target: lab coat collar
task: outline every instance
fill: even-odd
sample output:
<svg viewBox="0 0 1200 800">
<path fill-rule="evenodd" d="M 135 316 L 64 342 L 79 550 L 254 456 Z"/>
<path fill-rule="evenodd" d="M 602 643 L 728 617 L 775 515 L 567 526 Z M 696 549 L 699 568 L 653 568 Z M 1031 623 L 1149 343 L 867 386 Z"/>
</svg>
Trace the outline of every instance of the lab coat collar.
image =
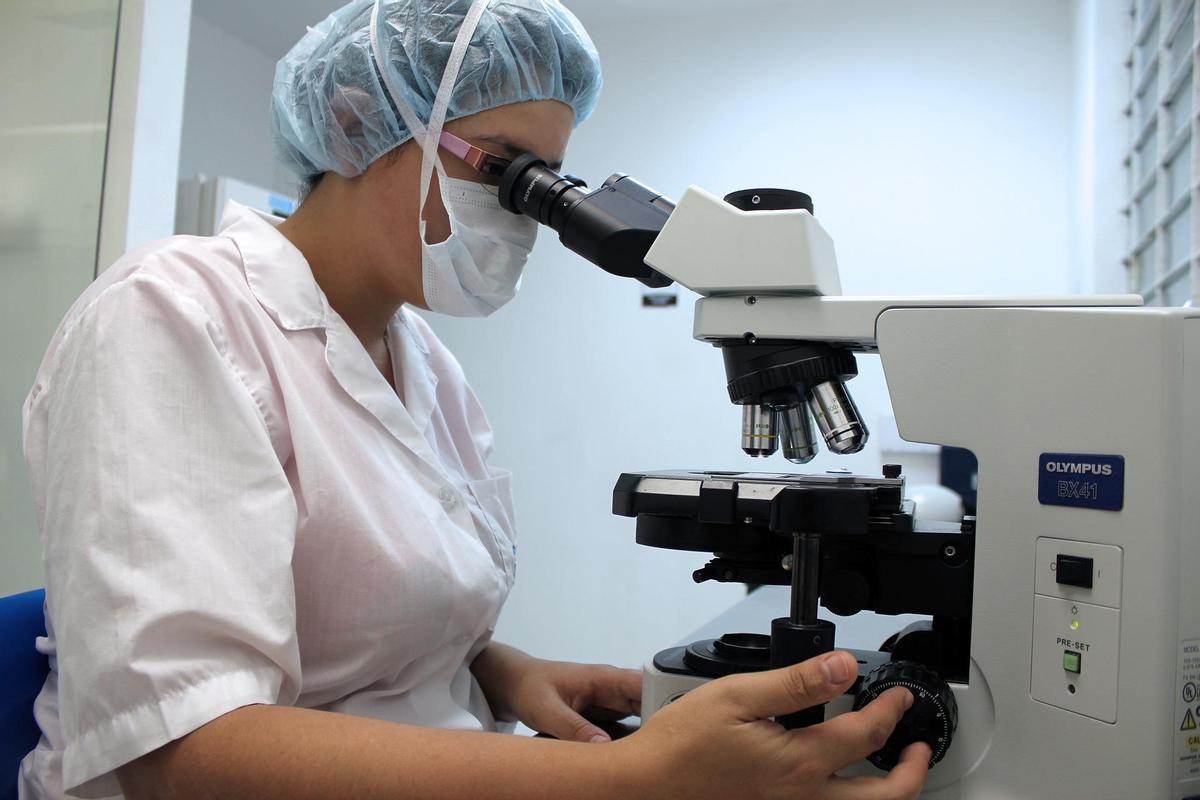
<svg viewBox="0 0 1200 800">
<path fill-rule="evenodd" d="M 386 333 L 393 360 L 393 371 L 402 381 L 403 404 L 377 369 L 351 329 L 328 303 L 302 253 L 276 229 L 282 220 L 230 200 L 223 211 L 220 234 L 233 238 L 241 253 L 248 282 L 258 301 L 281 327 L 291 330 L 322 328 L 325 332 L 327 365 L 342 388 L 372 415 L 402 444 L 426 460 L 438 463 L 424 435 L 436 406 L 437 375 L 427 363 L 431 350 L 402 307 L 393 318 Z"/>
<path fill-rule="evenodd" d="M 373 363 L 361 343 L 344 321 L 331 308 L 329 323 L 326 327 L 326 362 L 331 372 L 347 393 L 375 417 L 400 442 L 423 458 L 435 464 L 439 463 L 424 435 L 431 421 L 436 405 L 437 376 L 428 363 L 429 351 L 402 308 L 394 317 L 386 332 L 394 373 L 400 380 L 401 400 Z"/>
<path fill-rule="evenodd" d="M 222 213 L 220 235 L 232 238 L 241 253 L 247 280 L 251 289 L 260 303 L 282 328 L 293 330 L 321 327 L 327 324 L 328 306 L 304 256 L 287 238 L 275 230 L 283 220 L 273 215 L 250 208 L 234 201 L 228 201 Z"/>
<path fill-rule="evenodd" d="M 389 326 L 386 335 L 392 359 L 393 373 L 401 379 L 402 406 L 424 436 L 437 404 L 438 375 L 428 362 L 430 354 L 427 343 L 410 319 L 411 312 L 401 307 Z M 424 449 L 418 451 L 425 457 L 438 463 L 427 441 L 423 440 Z"/>
</svg>

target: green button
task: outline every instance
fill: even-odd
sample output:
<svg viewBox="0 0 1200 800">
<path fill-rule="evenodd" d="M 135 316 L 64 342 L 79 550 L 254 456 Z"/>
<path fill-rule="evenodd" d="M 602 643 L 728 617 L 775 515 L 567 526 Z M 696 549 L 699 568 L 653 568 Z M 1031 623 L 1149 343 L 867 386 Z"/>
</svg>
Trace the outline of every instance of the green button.
<svg viewBox="0 0 1200 800">
<path fill-rule="evenodd" d="M 1077 651 L 1064 651 L 1063 658 L 1063 668 L 1068 672 L 1079 674 L 1081 670 L 1081 654 Z"/>
</svg>

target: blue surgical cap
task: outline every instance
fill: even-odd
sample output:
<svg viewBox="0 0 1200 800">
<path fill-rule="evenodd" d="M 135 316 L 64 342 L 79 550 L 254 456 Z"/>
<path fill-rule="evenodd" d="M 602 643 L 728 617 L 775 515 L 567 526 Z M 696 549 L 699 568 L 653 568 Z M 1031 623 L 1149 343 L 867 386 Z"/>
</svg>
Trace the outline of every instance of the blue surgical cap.
<svg viewBox="0 0 1200 800">
<path fill-rule="evenodd" d="M 412 137 L 378 73 L 371 38 L 372 0 L 356 0 L 335 12 L 307 33 L 277 65 L 272 96 L 273 142 L 278 159 L 303 179 L 331 170 L 349 177 L 362 173 L 374 160 Z M 554 99 L 572 106 L 576 126 L 593 112 L 602 85 L 598 52 L 580 22 L 556 0 L 492 0 L 480 19 L 462 63 L 447 109 L 446 121 L 515 102 Z M 377 29 L 391 85 L 398 88 L 421 121 L 427 124 L 442 75 L 471 0 L 392 0 L 383 3 Z"/>
</svg>

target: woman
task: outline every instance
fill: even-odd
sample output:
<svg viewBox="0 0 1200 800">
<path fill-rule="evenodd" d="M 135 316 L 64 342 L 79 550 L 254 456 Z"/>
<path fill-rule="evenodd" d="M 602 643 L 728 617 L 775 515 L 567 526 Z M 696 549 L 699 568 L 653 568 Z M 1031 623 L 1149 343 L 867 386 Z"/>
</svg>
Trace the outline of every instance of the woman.
<svg viewBox="0 0 1200 800">
<path fill-rule="evenodd" d="M 459 315 L 485 315 L 513 296 L 536 225 L 501 210 L 486 185 L 494 176 L 463 161 L 468 145 L 506 158 L 523 151 L 561 162 L 572 127 L 590 114 L 600 87 L 599 59 L 578 21 L 553 0 L 357 0 L 312 29 L 278 66 L 272 105 L 279 153 L 312 189 L 297 214 L 282 224 L 232 203 L 216 238 L 178 237 L 132 252 L 104 273 L 70 310 L 53 341 L 25 406 L 25 435 L 44 536 L 51 673 L 36 709 L 45 737 L 22 765 L 25 796 L 232 797 L 912 797 L 923 783 L 928 750 L 916 745 L 888 778 L 844 780 L 830 774 L 878 748 L 912 698 L 898 689 L 865 709 L 802 732 L 787 732 L 766 718 L 827 701 L 847 689 L 858 670 L 851 656 L 839 653 L 786 670 L 717 681 L 663 710 L 635 735 L 614 743 L 581 714 L 615 717 L 637 712 L 641 678 L 634 671 L 542 661 L 490 640 L 515 571 L 509 476 L 490 465 L 491 430 L 457 363 L 408 305 Z M 558 741 L 491 735 L 498 719 L 521 721 Z"/>
</svg>

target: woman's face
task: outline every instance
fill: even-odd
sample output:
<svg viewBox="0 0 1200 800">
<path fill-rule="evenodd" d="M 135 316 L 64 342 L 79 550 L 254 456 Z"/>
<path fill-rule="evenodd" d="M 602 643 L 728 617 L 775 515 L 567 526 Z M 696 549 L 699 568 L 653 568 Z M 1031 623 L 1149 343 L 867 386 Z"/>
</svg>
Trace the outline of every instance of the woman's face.
<svg viewBox="0 0 1200 800">
<path fill-rule="evenodd" d="M 424 306 L 421 273 L 421 247 L 417 223 L 422 152 L 416 142 L 410 140 L 395 151 L 394 155 L 376 160 L 362 176 L 373 208 L 372 219 L 378 221 L 379 239 L 387 242 L 386 267 L 390 283 L 397 282 L 393 287 L 406 300 Z M 516 103 L 488 110 L 447 123 L 444 129 L 488 152 L 510 159 L 526 151 L 542 158 L 553 168 L 560 169 L 573 124 L 573 110 L 567 105 L 553 99 Z M 435 170 L 424 212 L 427 223 L 426 240 L 430 245 L 444 241 L 450 234 L 449 218 L 442 201 Z M 448 176 L 459 179 L 486 182 L 485 176 L 443 148 L 438 152 Z"/>
</svg>

